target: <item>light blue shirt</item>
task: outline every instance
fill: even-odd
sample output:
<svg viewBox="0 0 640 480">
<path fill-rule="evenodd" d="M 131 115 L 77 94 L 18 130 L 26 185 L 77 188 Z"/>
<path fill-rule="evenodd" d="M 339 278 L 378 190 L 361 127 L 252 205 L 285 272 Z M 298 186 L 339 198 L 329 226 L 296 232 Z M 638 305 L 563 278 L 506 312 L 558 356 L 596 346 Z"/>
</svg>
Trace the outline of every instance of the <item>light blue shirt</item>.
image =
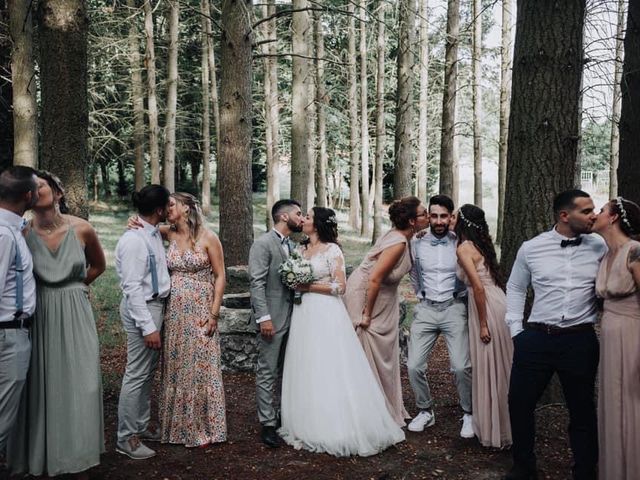
<svg viewBox="0 0 640 480">
<path fill-rule="evenodd" d="M 528 322 L 543 323 L 564 328 L 584 323 L 595 323 L 597 316 L 595 282 L 600 262 L 607 250 L 606 245 L 602 238 L 594 234 L 581 235 L 581 245 L 561 248 L 561 241 L 568 239 L 560 234 L 554 228 L 523 243 L 519 250 L 507 284 L 507 306 L 506 321 L 513 337 L 523 330 L 524 309 L 528 286 L 532 286 L 535 296 Z"/>
<path fill-rule="evenodd" d="M 456 287 L 456 270 L 457 262 L 456 249 L 457 245 L 455 233 L 449 231 L 441 240 L 430 232 L 419 239 L 414 237 L 411 242 L 411 246 L 414 263 L 410 276 L 415 293 L 419 300 L 426 299 L 437 302 L 447 301 L 453 298 Z"/>
<path fill-rule="evenodd" d="M 35 312 L 36 292 L 36 286 L 33 274 L 33 262 L 31 253 L 21 232 L 25 223 L 22 217 L 10 211 L 0 208 L 0 256 L 0 322 L 12 321 L 16 312 L 16 271 L 15 258 L 16 254 L 15 247 L 19 248 L 24 268 L 23 277 L 23 313 L 30 316 Z"/>
</svg>

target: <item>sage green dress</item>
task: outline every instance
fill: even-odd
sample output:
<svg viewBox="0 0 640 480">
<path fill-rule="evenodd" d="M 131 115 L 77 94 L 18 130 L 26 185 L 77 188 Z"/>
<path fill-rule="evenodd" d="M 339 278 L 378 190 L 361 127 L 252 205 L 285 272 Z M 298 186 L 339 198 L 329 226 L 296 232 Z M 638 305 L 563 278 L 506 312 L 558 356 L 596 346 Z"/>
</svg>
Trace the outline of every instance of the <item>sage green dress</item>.
<svg viewBox="0 0 640 480">
<path fill-rule="evenodd" d="M 16 428 L 8 444 L 7 459 L 12 473 L 28 473 L 32 475 L 55 475 L 80 472 L 98 464 L 104 447 L 103 410 L 98 337 L 94 318 L 88 296 L 88 287 L 82 282 L 86 276 L 86 260 L 83 246 L 71 226 L 57 250 L 53 253 L 32 229 L 25 239 L 33 255 L 34 273 L 37 284 L 37 295 L 35 321 L 32 327 L 32 351 L 30 368 Z"/>
</svg>

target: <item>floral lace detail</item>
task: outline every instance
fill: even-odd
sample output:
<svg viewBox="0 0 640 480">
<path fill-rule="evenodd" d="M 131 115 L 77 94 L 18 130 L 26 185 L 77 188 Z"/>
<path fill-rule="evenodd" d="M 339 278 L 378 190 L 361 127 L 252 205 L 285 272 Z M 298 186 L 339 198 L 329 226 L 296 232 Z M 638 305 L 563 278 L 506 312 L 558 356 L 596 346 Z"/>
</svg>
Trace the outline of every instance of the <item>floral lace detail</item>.
<svg viewBox="0 0 640 480">
<path fill-rule="evenodd" d="M 321 284 L 330 285 L 332 294 L 337 295 L 341 295 L 344 293 L 346 284 L 346 277 L 344 257 L 340 247 L 336 244 L 331 243 L 326 245 L 321 251 L 310 257 L 305 254 L 305 247 L 299 247 L 300 252 L 312 265 L 313 269 L 314 283 Z"/>
</svg>

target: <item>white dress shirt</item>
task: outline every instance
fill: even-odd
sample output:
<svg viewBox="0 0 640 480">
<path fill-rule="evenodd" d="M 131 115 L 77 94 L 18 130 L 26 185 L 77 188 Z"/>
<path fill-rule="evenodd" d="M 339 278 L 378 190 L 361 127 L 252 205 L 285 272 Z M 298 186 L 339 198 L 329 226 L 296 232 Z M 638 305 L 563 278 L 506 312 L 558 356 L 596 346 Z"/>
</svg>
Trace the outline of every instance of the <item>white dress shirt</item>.
<svg viewBox="0 0 640 480">
<path fill-rule="evenodd" d="M 529 284 L 533 287 L 535 296 L 528 322 L 543 323 L 559 327 L 569 327 L 584 323 L 592 323 L 596 321 L 597 314 L 595 288 L 595 281 L 601 260 L 606 252 L 606 245 L 602 238 L 594 234 L 581 235 L 581 243 L 577 246 L 561 247 L 561 241 L 569 239 L 559 234 L 554 228 L 523 243 L 518 252 L 507 286 L 507 306 L 506 321 L 513 337 L 523 330 L 524 308 Z"/>
<path fill-rule="evenodd" d="M 22 259 L 24 271 L 23 276 L 23 313 L 29 316 L 35 312 L 36 288 L 33 272 L 33 262 L 31 253 L 21 232 L 25 224 L 22 217 L 10 211 L 0 208 L 0 256 L 0 322 L 12 321 L 16 312 L 16 267 L 15 263 L 16 245 L 19 249 Z"/>
<path fill-rule="evenodd" d="M 154 299 L 153 294 L 152 277 L 150 269 L 147 243 L 155 255 L 158 283 L 158 298 L 166 298 L 170 291 L 170 281 L 165 252 L 160 233 L 156 227 L 141 219 L 144 228 L 135 230 L 128 230 L 120 239 L 116 247 L 115 258 L 116 270 L 120 280 L 120 285 L 124 295 L 129 315 L 134 321 L 137 328 L 141 329 L 143 337 L 158 330 L 145 303 Z"/>
<path fill-rule="evenodd" d="M 456 248 L 456 235 L 452 232 L 448 232 L 444 237 L 438 238 L 430 232 L 419 239 L 414 237 L 411 242 L 414 264 L 410 275 L 416 296 L 420 300 L 428 300 L 436 302 L 443 302 L 453 298 L 456 287 L 456 267 L 457 263 Z"/>
</svg>

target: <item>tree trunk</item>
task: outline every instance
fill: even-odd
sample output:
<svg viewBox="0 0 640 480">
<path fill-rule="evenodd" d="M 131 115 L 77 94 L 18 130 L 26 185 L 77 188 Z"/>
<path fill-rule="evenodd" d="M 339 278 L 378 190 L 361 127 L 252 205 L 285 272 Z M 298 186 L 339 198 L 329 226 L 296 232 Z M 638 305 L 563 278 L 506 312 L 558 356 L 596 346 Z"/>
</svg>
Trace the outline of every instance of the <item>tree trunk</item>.
<svg viewBox="0 0 640 480">
<path fill-rule="evenodd" d="M 214 193 L 218 192 L 218 184 L 219 174 L 218 170 L 220 150 L 220 125 L 219 102 L 216 66 L 215 57 L 215 51 L 210 16 L 210 5 L 208 0 L 206 6 L 206 10 L 207 18 L 205 19 L 207 31 L 208 55 L 208 67 L 210 75 L 211 101 L 213 113 L 213 124 L 214 128 L 213 135 L 215 138 L 215 153 L 216 175 L 216 181 L 214 187 Z"/>
<path fill-rule="evenodd" d="M 408 0 L 399 0 L 399 39 L 397 63 L 397 86 L 396 109 L 395 146 L 394 198 L 400 198 L 412 194 L 412 155 L 411 136 L 414 128 L 413 121 L 413 73 L 414 59 L 413 50 L 415 42 L 415 2 Z"/>
<path fill-rule="evenodd" d="M 158 117 L 158 112 L 156 90 L 156 75 L 155 54 L 153 13 L 151 4 L 151 0 L 144 0 L 145 24 L 146 48 L 145 61 L 145 65 L 147 72 L 147 82 L 149 134 L 149 145 L 151 180 L 151 184 L 160 184 L 159 134 Z"/>
<path fill-rule="evenodd" d="M 350 193 L 349 200 L 349 225 L 355 230 L 359 230 L 360 216 L 359 178 L 360 168 L 359 138 L 357 96 L 356 48 L 355 7 L 355 2 L 348 2 L 349 21 L 348 30 L 348 81 L 349 85 L 348 92 L 348 102 L 350 129 L 350 137 L 349 141 L 350 149 L 350 172 L 349 189 Z"/>
<path fill-rule="evenodd" d="M 457 176 L 458 164 L 454 146 L 457 85 L 457 69 L 459 34 L 459 0 L 448 0 L 444 81 L 440 161 L 439 193 L 450 196 L 456 205 L 458 201 L 458 187 Z"/>
<path fill-rule="evenodd" d="M 618 194 L 618 184 L 617 171 L 619 160 L 619 143 L 620 141 L 619 128 L 621 108 L 620 87 L 622 76 L 624 49 L 624 35 L 626 0 L 618 0 L 618 10 L 616 40 L 615 57 L 614 77 L 612 101 L 612 116 L 610 142 L 610 171 L 609 198 L 615 198 Z"/>
<path fill-rule="evenodd" d="M 102 183 L 103 191 L 105 199 L 111 199 L 110 178 L 109 173 L 108 166 L 106 162 L 102 162 L 99 164 Z"/>
<path fill-rule="evenodd" d="M 382 207 L 383 195 L 383 169 L 386 139 L 385 120 L 385 107 L 384 98 L 385 90 L 384 86 L 385 72 L 385 51 L 386 39 L 385 24 L 386 0 L 379 0 L 378 17 L 381 20 L 377 22 L 378 27 L 377 36 L 377 50 L 376 54 L 377 66 L 376 73 L 377 77 L 376 90 L 376 116 L 375 177 L 374 182 L 375 186 L 374 205 L 374 225 L 373 230 L 372 243 L 375 243 L 382 233 L 382 219 L 383 211 Z"/>
<path fill-rule="evenodd" d="M 328 161 L 326 141 L 326 116 L 325 105 L 328 101 L 326 94 L 326 90 L 324 74 L 324 58 L 325 54 L 324 45 L 324 37 L 322 29 L 322 16 L 319 12 L 315 12 L 314 28 L 315 32 L 316 58 L 316 132 L 317 136 L 316 171 L 316 181 L 317 205 L 321 207 L 328 207 L 327 188 L 327 169 Z"/>
<path fill-rule="evenodd" d="M 136 25 L 137 9 L 135 0 L 127 0 L 127 5 L 129 9 L 129 21 L 130 23 L 128 35 L 129 49 L 129 58 L 131 73 L 131 81 L 132 85 L 131 102 L 133 106 L 134 119 L 133 132 L 134 162 L 135 180 L 135 190 L 138 191 L 145 186 L 144 132 L 144 99 L 142 74 L 141 70 L 138 33 Z"/>
<path fill-rule="evenodd" d="M 224 248 L 225 265 L 247 265 L 250 247 L 253 241 L 253 218 L 251 185 L 252 137 L 252 49 L 253 37 L 251 19 L 251 0 L 222 0 L 221 73 L 220 96 L 221 115 L 220 134 L 220 184 L 225 186 L 219 191 L 220 203 L 220 238 Z"/>
<path fill-rule="evenodd" d="M 638 153 L 640 149 L 640 87 L 640 2 L 628 2 L 627 26 L 624 44 L 624 60 L 621 87 L 621 103 L 619 165 L 617 170 L 618 184 L 618 194 L 637 203 L 640 203 L 640 167 L 638 161 Z"/>
<path fill-rule="evenodd" d="M 124 159 L 121 154 L 117 160 L 118 184 L 118 195 L 120 199 L 124 199 L 128 197 L 128 193 L 125 171 Z"/>
<path fill-rule="evenodd" d="M 202 54 L 201 58 L 202 80 L 202 101 L 203 105 L 202 120 L 202 182 L 201 203 L 204 216 L 210 214 L 210 151 L 211 147 L 210 126 L 210 85 L 209 70 L 210 24 L 208 19 L 209 13 L 209 0 L 201 0 L 201 6 L 202 16 L 201 20 L 202 34 Z"/>
<path fill-rule="evenodd" d="M 178 85 L 178 42 L 179 20 L 179 0 L 173 0 L 169 2 L 170 6 L 168 23 L 169 27 L 169 38 L 167 66 L 167 98 L 163 170 L 163 184 L 168 190 L 173 192 L 175 189 L 175 172 L 176 138 L 177 89 Z"/>
<path fill-rule="evenodd" d="M 371 236 L 369 201 L 369 140 L 368 107 L 367 55 L 367 31 L 366 27 L 367 5 L 367 0 L 360 0 L 360 42 L 359 46 L 360 64 L 360 109 L 361 113 L 360 117 L 361 137 L 361 236 L 365 238 Z"/>
<path fill-rule="evenodd" d="M 36 85 L 34 73 L 32 23 L 32 3 L 24 0 L 8 0 L 10 37 L 12 41 L 11 64 L 11 70 L 13 97 L 13 164 L 22 165 L 38 168 L 38 144 L 37 129 L 38 123 L 36 99 Z"/>
<path fill-rule="evenodd" d="M 473 107 L 473 148 L 474 170 L 474 204 L 482 209 L 482 190 L 483 186 L 482 177 L 482 134 L 481 130 L 482 120 L 482 105 L 481 100 L 482 96 L 481 81 L 482 34 L 482 11 L 481 0 L 473 0 L 472 16 L 473 18 L 473 40 L 472 45 L 473 49 L 472 58 L 472 85 Z"/>
<path fill-rule="evenodd" d="M 310 30 L 309 15 L 307 11 L 299 11 L 292 14 L 292 94 L 291 143 L 291 197 L 297 200 L 301 203 L 304 212 L 309 205 L 307 200 L 309 172 L 309 127 L 307 115 L 307 108 L 309 104 L 309 77 L 308 51 Z M 308 0 L 293 0 L 293 10 L 309 8 Z"/>
<path fill-rule="evenodd" d="M 88 18 L 84 0 L 41 0 L 38 5 L 38 26 L 39 30 L 42 114 L 42 142 L 41 163 L 42 167 L 57 174 L 65 185 L 66 198 L 71 213 L 87 219 L 89 214 L 86 178 L 88 151 L 87 147 L 88 129 L 87 75 Z"/>
<path fill-rule="evenodd" d="M 511 33 L 512 29 L 512 14 L 513 0 L 502 0 L 501 56 L 500 98 L 499 103 L 499 109 L 500 113 L 499 124 L 498 197 L 498 213 L 497 224 L 496 243 L 499 244 L 502 238 L 504 229 L 504 203 L 506 183 L 506 179 L 508 140 L 508 131 L 510 111 L 511 81 L 512 52 L 511 49 L 512 37 Z"/>
<path fill-rule="evenodd" d="M 427 197 L 427 183 L 428 167 L 427 163 L 428 155 L 427 131 L 428 123 L 428 82 L 429 52 L 428 23 L 429 13 L 428 0 L 423 0 L 421 7 L 420 24 L 420 50 L 419 75 L 420 83 L 419 112 L 418 147 L 416 175 L 417 196 L 424 201 Z"/>
<path fill-rule="evenodd" d="M 13 163 L 13 130 L 12 107 L 13 99 L 11 79 L 6 75 L 0 75 L 0 125 L 3 125 L 0 129 L 0 171 L 10 167 Z M 0 69 L 4 71 L 9 72 L 11 68 L 11 41 L 9 31 L 9 10 L 6 2 L 0 2 Z"/>
<path fill-rule="evenodd" d="M 574 187 L 574 176 L 580 127 L 578 120 L 583 59 L 583 31 L 585 12 L 585 0 L 568 0 L 560 5 L 554 0 L 541 0 L 535 3 L 519 0 L 513 66 L 513 88 L 509 129 L 505 212 L 509 212 L 501 244 L 501 266 L 508 274 L 522 242 L 551 227 L 553 223 L 552 199 L 560 192 Z"/>
</svg>

